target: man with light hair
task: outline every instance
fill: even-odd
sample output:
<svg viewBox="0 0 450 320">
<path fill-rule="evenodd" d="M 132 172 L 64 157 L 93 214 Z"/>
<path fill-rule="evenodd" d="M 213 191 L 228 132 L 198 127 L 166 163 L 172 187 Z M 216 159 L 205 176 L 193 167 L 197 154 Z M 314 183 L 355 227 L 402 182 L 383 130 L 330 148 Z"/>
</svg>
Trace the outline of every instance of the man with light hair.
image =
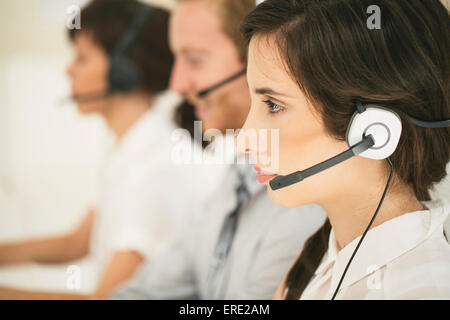
<svg viewBox="0 0 450 320">
<path fill-rule="evenodd" d="M 247 165 L 234 165 L 228 167 L 219 186 L 192 224 L 186 226 L 185 232 L 172 247 L 141 267 L 134 279 L 127 283 L 113 295 L 112 299 L 271 299 L 289 268 L 302 249 L 305 242 L 323 223 L 326 214 L 317 206 L 289 209 L 279 207 L 270 200 L 263 184 L 257 182 L 255 170 Z M 171 18 L 170 31 L 170 44 L 176 58 L 171 80 L 171 89 L 183 95 L 194 107 L 195 114 L 202 122 L 203 130 L 216 129 L 224 132 L 228 129 L 240 129 L 249 113 L 250 99 L 245 72 L 246 66 L 246 43 L 239 30 L 243 18 L 255 7 L 255 0 L 179 0 Z"/>
</svg>

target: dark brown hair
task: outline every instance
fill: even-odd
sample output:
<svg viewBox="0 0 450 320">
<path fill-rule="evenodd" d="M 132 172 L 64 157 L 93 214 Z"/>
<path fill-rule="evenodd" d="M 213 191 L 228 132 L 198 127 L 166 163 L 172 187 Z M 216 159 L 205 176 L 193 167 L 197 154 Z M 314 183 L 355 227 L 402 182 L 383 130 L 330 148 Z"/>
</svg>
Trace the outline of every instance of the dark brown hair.
<svg viewBox="0 0 450 320">
<path fill-rule="evenodd" d="M 169 13 L 165 10 L 154 7 L 148 20 L 141 29 L 135 42 L 131 46 L 128 51 L 128 56 L 143 72 L 143 78 L 141 89 L 151 94 L 155 94 L 168 88 L 169 80 L 173 62 L 173 56 L 168 43 L 168 29 Z M 81 10 L 81 29 L 77 29 L 69 30 L 69 37 L 73 41 L 77 34 L 86 32 L 92 35 L 95 42 L 109 55 L 111 55 L 115 47 L 123 35 L 128 29 L 133 19 L 137 14 L 141 4 L 134 0 L 94 0 Z"/>
<path fill-rule="evenodd" d="M 329 134 L 339 140 L 345 140 L 346 131 L 355 108 L 355 100 L 377 101 L 382 105 L 395 111 L 402 118 L 403 132 L 397 149 L 391 158 L 396 168 L 396 180 L 410 187 L 419 201 L 430 200 L 430 190 L 433 184 L 442 180 L 446 175 L 446 166 L 450 157 L 450 129 L 425 129 L 414 126 L 406 115 L 427 121 L 437 121 L 449 118 L 450 70 L 450 21 L 447 9 L 437 0 L 266 0 L 245 19 L 242 30 L 249 42 L 253 36 L 265 36 L 275 40 L 281 57 L 291 75 L 320 115 Z M 287 290 L 286 299 L 298 299 L 313 275 L 327 249 L 330 226 L 329 221 L 307 241 L 305 248 L 287 276 L 286 285 Z M 367 9 L 372 5 L 377 5 L 381 10 L 381 29 L 369 29 L 366 24 L 368 18 Z"/>
</svg>

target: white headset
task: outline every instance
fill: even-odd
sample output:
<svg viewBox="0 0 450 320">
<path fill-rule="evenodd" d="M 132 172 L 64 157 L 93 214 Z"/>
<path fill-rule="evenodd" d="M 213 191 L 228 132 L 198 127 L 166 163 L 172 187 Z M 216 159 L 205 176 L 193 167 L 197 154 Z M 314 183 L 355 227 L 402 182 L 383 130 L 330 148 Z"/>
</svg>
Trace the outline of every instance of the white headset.
<svg viewBox="0 0 450 320">
<path fill-rule="evenodd" d="M 374 145 L 367 150 L 358 155 L 370 159 L 381 160 L 390 157 L 395 151 L 399 143 L 402 131 L 402 123 L 400 117 L 393 111 L 374 105 L 370 105 L 362 106 L 362 104 L 358 104 L 358 111 L 353 115 L 348 128 L 346 136 L 346 140 L 349 147 L 353 146 L 360 142 L 365 137 L 371 135 L 374 141 Z"/>
</svg>

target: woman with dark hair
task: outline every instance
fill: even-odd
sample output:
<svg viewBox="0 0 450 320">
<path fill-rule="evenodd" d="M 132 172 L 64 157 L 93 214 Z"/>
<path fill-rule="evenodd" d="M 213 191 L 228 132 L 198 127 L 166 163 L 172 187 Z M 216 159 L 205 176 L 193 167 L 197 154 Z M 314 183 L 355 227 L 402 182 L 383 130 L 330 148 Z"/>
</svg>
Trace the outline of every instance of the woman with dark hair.
<svg viewBox="0 0 450 320">
<path fill-rule="evenodd" d="M 65 235 L 13 244 L 0 245 L 0 264 L 23 263 L 27 262 L 54 263 L 68 262 L 84 257 L 91 251 L 99 267 L 98 284 L 92 294 L 30 292 L 0 287 L 0 298 L 10 299 L 15 298 L 61 299 L 106 298 L 119 285 L 129 279 L 143 262 L 150 260 L 173 240 L 183 223 L 186 208 L 192 208 L 207 196 L 206 185 L 197 171 L 172 164 L 171 157 L 171 134 L 176 127 L 172 122 L 171 115 L 179 102 L 179 97 L 167 91 L 173 59 L 168 43 L 168 29 L 169 15 L 167 11 L 129 0 L 96 0 L 89 3 L 81 12 L 81 29 L 69 31 L 70 38 L 75 45 L 77 55 L 67 70 L 72 82 L 72 95 L 81 113 L 102 115 L 113 134 L 113 144 L 103 169 L 99 201 L 96 209 L 91 211 L 76 230 Z M 190 180 L 190 186 L 195 192 L 188 193 L 180 182 Z M 87 278 L 86 273 L 82 268 L 83 278 Z"/>
<path fill-rule="evenodd" d="M 279 148 L 248 148 L 244 150 L 257 158 L 278 157 L 279 169 L 257 168 L 265 178 L 271 198 L 280 205 L 292 207 L 313 203 L 320 204 L 327 212 L 328 220 L 320 230 L 308 240 L 300 256 L 291 268 L 275 297 L 281 299 L 391 299 L 450 298 L 450 246 L 442 226 L 450 211 L 447 200 L 431 201 L 430 188 L 445 177 L 450 155 L 450 115 L 450 20 L 448 10 L 437 0 L 267 0 L 247 17 L 242 29 L 249 42 L 248 80 L 252 98 L 252 106 L 242 133 L 250 129 L 279 129 Z M 368 28 L 368 18 L 380 18 L 382 28 Z M 369 8 L 378 9 L 378 17 L 367 14 Z"/>
</svg>

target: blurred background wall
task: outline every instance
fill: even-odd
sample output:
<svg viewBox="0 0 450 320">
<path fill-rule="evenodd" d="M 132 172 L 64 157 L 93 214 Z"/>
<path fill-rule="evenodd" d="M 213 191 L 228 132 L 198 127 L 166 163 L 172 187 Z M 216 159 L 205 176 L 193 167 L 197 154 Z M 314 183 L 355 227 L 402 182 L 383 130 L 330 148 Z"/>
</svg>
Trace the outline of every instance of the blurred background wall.
<svg viewBox="0 0 450 320">
<path fill-rule="evenodd" d="M 72 5 L 82 6 L 88 0 L 1 0 L 0 5 L 0 193 L 0 225 L 16 226 L 0 231 L 0 239 L 19 236 L 23 233 L 36 234 L 61 231 L 72 226 L 96 196 L 97 167 L 102 155 L 106 130 L 101 120 L 93 116 L 88 117 L 79 115 L 74 104 L 61 102 L 70 94 L 69 83 L 64 71 L 72 56 L 71 46 L 67 39 L 65 23 L 67 19 L 66 9 Z M 19 209 L 15 214 L 9 210 L 1 210 L 2 205 L 6 205 L 5 194 L 16 198 Z M 147 0 L 147 2 L 171 8 L 171 0 Z"/>
<path fill-rule="evenodd" d="M 71 5 L 83 5 L 87 0 L 0 0 L 0 225 L 0 241 L 45 234 L 62 232 L 72 227 L 82 216 L 87 208 L 95 200 L 97 185 L 97 169 L 103 153 L 103 146 L 107 135 L 103 123 L 97 117 L 80 116 L 72 104 L 60 103 L 70 92 L 68 79 L 65 74 L 65 69 L 72 56 L 70 44 L 67 40 L 65 24 L 67 18 L 66 9 Z M 436 197 L 450 198 L 450 181 L 440 184 L 435 193 Z M 169 8 L 173 6 L 172 0 L 146 0 Z"/>
<path fill-rule="evenodd" d="M 79 115 L 73 103 L 62 103 L 70 93 L 70 85 L 65 70 L 72 57 L 71 45 L 67 38 L 66 21 L 68 17 L 66 10 L 73 5 L 83 6 L 88 0 L 0 0 L 0 235 L 0 241 L 5 241 L 61 233 L 73 228 L 84 215 L 87 208 L 96 201 L 98 168 L 103 155 L 107 131 L 102 120 L 96 117 Z M 28 288 L 65 290 L 66 274 L 64 267 L 17 267 L 0 268 L 0 285 L 17 285 Z M 147 2 L 170 8 L 174 3 L 170 0 L 148 0 Z M 85 277 L 82 286 L 83 291 L 91 289 L 96 280 Z"/>
<path fill-rule="evenodd" d="M 20 236 L 20 233 L 33 234 L 59 231 L 72 225 L 86 205 L 94 197 L 95 187 L 95 167 L 99 160 L 102 137 L 104 128 L 98 118 L 90 117 L 80 117 L 72 104 L 61 104 L 62 99 L 70 93 L 69 83 L 65 75 L 65 67 L 71 59 L 70 46 L 66 38 L 66 9 L 70 4 L 81 5 L 87 1 L 21 0 L 5 0 L 0 3 L 0 37 L 2 41 L 0 52 L 0 150 L 0 171 L 2 175 L 2 187 L 13 194 L 21 208 L 16 212 L 0 212 L 2 225 L 8 224 L 26 230 L 7 229 L 7 233 L 2 232 L 1 237 Z"/>
</svg>

